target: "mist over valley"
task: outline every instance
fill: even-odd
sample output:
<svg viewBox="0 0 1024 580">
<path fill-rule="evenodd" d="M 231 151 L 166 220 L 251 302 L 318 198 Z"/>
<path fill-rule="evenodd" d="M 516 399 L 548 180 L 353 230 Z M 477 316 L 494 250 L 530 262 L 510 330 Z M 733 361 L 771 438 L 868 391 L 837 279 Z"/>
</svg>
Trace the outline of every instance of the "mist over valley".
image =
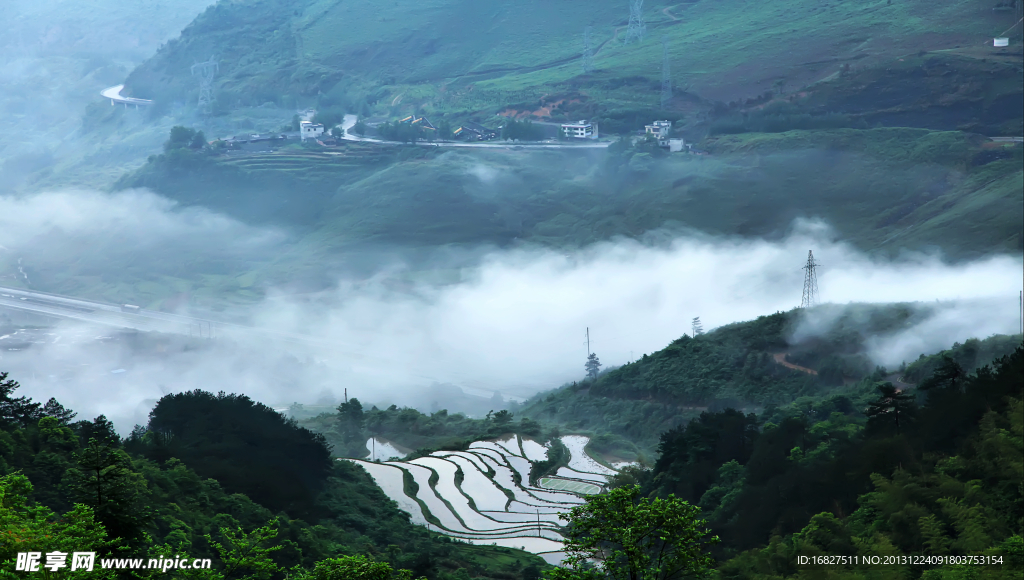
<svg viewBox="0 0 1024 580">
<path fill-rule="evenodd" d="M 711 0 L 470 1 L 226 0 L 8 0 L 0 6 L 0 535 L 1 575 L 31 573 L 61 549 L 96 553 L 96 575 L 113 578 L 133 561 L 172 562 L 171 577 L 214 580 L 605 580 L 703 577 L 783 580 L 820 572 L 799 562 L 826 554 L 846 557 L 828 576 L 863 579 L 876 573 L 867 563 L 880 554 L 903 558 L 886 572 L 929 580 L 1004 580 L 1019 574 L 1024 518 L 1020 457 L 1024 452 L 1024 302 L 1024 75 L 1020 0 L 715 2 Z M 986 563 L 966 572 L 951 557 Z M 55 579 L 79 573 L 56 566 Z"/>
</svg>

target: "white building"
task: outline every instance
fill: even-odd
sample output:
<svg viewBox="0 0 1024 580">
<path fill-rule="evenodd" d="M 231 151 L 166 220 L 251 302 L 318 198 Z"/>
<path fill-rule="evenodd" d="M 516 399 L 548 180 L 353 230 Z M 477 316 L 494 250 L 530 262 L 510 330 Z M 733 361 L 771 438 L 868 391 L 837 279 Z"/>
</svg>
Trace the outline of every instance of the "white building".
<svg viewBox="0 0 1024 580">
<path fill-rule="evenodd" d="M 660 120 L 652 122 L 654 123 L 645 126 L 645 133 L 648 135 L 652 135 L 660 141 L 666 139 L 668 136 L 672 126 L 672 122 L 665 120 Z"/>
<path fill-rule="evenodd" d="M 590 139 L 595 140 L 599 138 L 598 124 L 583 120 L 577 122 L 561 124 L 561 129 L 562 135 L 568 138 L 585 139 Z"/>
<path fill-rule="evenodd" d="M 993 47 L 1007 47 L 1009 44 L 1009 37 L 995 37 L 993 43 Z"/>
<path fill-rule="evenodd" d="M 315 124 L 310 121 L 302 121 L 300 124 L 300 136 L 302 140 L 311 139 L 316 139 L 324 133 L 324 125 L 320 124 Z"/>
</svg>

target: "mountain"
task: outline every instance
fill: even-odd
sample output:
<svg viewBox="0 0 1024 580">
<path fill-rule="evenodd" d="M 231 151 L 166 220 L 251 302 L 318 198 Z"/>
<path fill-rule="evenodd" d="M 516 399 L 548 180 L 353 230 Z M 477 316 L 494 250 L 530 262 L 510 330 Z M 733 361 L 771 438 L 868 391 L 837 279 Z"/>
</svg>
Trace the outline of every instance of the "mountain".
<svg viewBox="0 0 1024 580">
<path fill-rule="evenodd" d="M 589 379 L 532 397 L 516 412 L 529 419 L 595 433 L 592 444 L 596 451 L 630 458 L 639 452 L 650 453 L 662 433 L 706 412 L 731 408 L 771 415 L 772 409 L 784 405 L 827 408 L 862 408 L 874 394 L 875 382 L 885 380 L 906 386 L 931 374 L 944 354 L 922 353 L 921 360 L 897 371 L 876 367 L 870 357 L 870 345 L 896 339 L 933 315 L 933 308 L 927 304 L 856 305 L 827 305 L 808 310 L 799 309 L 763 316 L 755 320 L 727 325 L 695 337 L 684 335 L 658 352 L 643 355 L 637 361 L 603 372 L 595 379 Z M 970 371 L 1012 351 L 1020 344 L 1020 335 L 970 341 L 968 349 L 958 344 L 953 355 Z"/>
<path fill-rule="evenodd" d="M 923 0 L 824 3 L 818 0 L 790 0 L 776 3 L 649 0 L 642 7 L 647 32 L 642 42 L 627 43 L 628 4 L 620 0 L 574 0 L 555 3 L 526 0 L 483 2 L 471 0 L 399 0 L 383 5 L 332 0 L 264 0 L 241 2 L 224 0 L 211 7 L 127 79 L 128 90 L 136 96 L 171 101 L 195 98 L 198 86 L 188 67 L 215 56 L 221 64 L 216 85 L 223 107 L 258 106 L 266 102 L 343 107 L 355 112 L 366 106 L 382 110 L 421 110 L 428 113 L 477 113 L 491 115 L 505 108 L 519 112 L 556 108 L 592 117 L 625 118 L 638 111 L 659 109 L 662 47 L 665 38 L 677 90 L 671 110 L 686 111 L 701 100 L 731 102 L 782 90 L 790 92 L 849 68 L 874 67 L 916 52 L 978 46 L 1014 23 L 1009 15 L 969 0 L 937 4 Z M 585 27 L 591 27 L 594 72 L 584 75 L 580 63 Z"/>
</svg>

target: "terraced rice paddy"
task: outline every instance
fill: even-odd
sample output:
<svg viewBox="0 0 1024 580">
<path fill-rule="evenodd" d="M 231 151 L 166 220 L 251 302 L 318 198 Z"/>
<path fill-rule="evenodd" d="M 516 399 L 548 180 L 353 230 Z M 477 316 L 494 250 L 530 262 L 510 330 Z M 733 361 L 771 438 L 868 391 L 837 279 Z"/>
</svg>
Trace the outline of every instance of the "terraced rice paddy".
<svg viewBox="0 0 1024 580">
<path fill-rule="evenodd" d="M 413 523 L 430 526 L 445 534 L 471 543 L 520 548 L 540 555 L 550 562 L 559 563 L 563 557 L 561 535 L 565 522 L 559 516 L 584 501 L 582 495 L 601 493 L 608 476 L 617 472 L 599 463 L 584 452 L 589 439 L 582 436 L 566 436 L 561 439 L 570 452 L 569 467 L 559 468 L 557 477 L 542 477 L 538 486 L 530 485 L 530 463 L 547 459 L 547 447 L 535 441 L 514 436 L 500 441 L 478 441 L 470 445 L 468 451 L 441 451 L 410 461 L 373 462 L 355 459 L 350 460 L 363 466 L 384 492 L 409 514 Z M 408 496 L 405 484 L 406 472 L 419 488 L 414 497 Z"/>
<path fill-rule="evenodd" d="M 540 485 L 548 489 L 556 490 L 569 491 L 586 495 L 599 493 L 601 489 L 599 486 L 578 481 L 567 480 L 558 478 L 541 478 Z"/>
</svg>

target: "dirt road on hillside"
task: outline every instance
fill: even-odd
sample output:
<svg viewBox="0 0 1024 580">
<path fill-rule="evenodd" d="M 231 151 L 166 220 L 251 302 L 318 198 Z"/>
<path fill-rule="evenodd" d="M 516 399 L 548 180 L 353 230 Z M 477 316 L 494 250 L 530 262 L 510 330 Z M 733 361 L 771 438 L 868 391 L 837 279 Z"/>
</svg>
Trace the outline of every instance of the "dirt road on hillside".
<svg viewBox="0 0 1024 580">
<path fill-rule="evenodd" d="M 787 353 L 783 352 L 774 354 L 773 357 L 776 362 L 788 368 L 804 372 L 812 375 L 816 375 L 819 373 L 814 370 L 788 362 L 785 359 Z"/>
</svg>

